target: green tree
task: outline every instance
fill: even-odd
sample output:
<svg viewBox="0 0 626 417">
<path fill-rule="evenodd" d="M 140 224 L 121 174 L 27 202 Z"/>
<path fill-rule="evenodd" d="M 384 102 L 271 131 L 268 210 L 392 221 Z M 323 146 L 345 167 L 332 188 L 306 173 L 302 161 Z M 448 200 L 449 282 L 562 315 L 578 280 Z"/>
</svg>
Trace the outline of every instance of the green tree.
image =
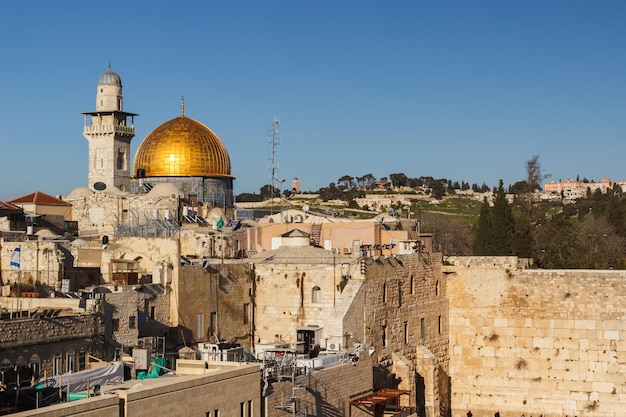
<svg viewBox="0 0 626 417">
<path fill-rule="evenodd" d="M 512 210 L 507 200 L 502 180 L 500 179 L 498 188 L 496 190 L 493 207 L 490 207 L 486 197 L 481 208 L 475 243 L 474 244 L 474 255 L 507 256 L 513 253 L 513 241 L 515 229 Z"/>
<path fill-rule="evenodd" d="M 491 254 L 491 209 L 487 197 L 484 197 L 482 207 L 481 205 L 480 213 L 473 249 L 474 256 L 485 256 Z"/>
</svg>

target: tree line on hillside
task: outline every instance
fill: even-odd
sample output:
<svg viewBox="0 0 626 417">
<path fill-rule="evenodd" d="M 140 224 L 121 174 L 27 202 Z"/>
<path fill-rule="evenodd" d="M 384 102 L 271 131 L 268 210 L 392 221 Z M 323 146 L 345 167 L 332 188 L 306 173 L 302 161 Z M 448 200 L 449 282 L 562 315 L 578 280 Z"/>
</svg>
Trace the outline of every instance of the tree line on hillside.
<svg viewBox="0 0 626 417">
<path fill-rule="evenodd" d="M 407 192 L 422 192 L 430 195 L 434 198 L 440 200 L 445 196 L 453 193 L 457 190 L 465 191 L 470 189 L 476 192 L 488 192 L 491 188 L 484 183 L 480 186 L 475 183 L 471 185 L 463 181 L 459 182 L 446 179 L 438 179 L 428 176 L 424 176 L 416 178 L 411 178 L 402 173 L 393 173 L 386 177 L 378 179 L 370 173 L 359 177 L 344 175 L 335 182 L 331 182 L 327 187 L 323 187 L 315 192 L 323 201 L 338 200 L 347 202 L 349 207 L 356 207 L 355 199 L 365 197 L 365 192 L 379 192 L 392 193 L 400 191 Z M 270 184 L 266 184 L 261 187 L 258 194 L 254 193 L 242 193 L 236 196 L 238 202 L 260 202 L 268 199 L 272 196 L 283 196 L 290 197 L 296 190 L 282 190 Z"/>
</svg>

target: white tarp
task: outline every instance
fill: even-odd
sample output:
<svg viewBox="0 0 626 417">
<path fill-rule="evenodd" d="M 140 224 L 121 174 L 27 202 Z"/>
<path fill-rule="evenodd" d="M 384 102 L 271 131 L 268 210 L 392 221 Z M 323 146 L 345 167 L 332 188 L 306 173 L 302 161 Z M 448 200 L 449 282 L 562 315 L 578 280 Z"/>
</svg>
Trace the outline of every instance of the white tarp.
<svg viewBox="0 0 626 417">
<path fill-rule="evenodd" d="M 85 391 L 88 386 L 93 389 L 96 384 L 102 386 L 108 383 L 124 381 L 124 367 L 123 362 L 113 362 L 108 366 L 104 366 L 82 371 L 60 375 L 52 377 L 56 382 L 58 386 L 63 386 L 65 391 L 74 392 Z M 69 389 L 65 388 L 69 385 Z"/>
</svg>

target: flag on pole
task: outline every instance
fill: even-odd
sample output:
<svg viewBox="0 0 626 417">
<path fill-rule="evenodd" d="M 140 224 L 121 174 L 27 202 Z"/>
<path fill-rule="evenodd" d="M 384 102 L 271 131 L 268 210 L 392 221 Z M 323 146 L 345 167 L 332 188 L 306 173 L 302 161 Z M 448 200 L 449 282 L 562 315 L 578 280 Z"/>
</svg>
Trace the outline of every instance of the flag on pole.
<svg viewBox="0 0 626 417">
<path fill-rule="evenodd" d="M 11 258 L 10 265 L 11 267 L 20 268 L 20 257 L 21 251 L 20 247 L 16 247 L 13 252 Z"/>
<path fill-rule="evenodd" d="M 217 225 L 216 225 L 218 229 L 223 227 L 224 226 L 224 222 L 221 216 L 220 217 L 219 221 L 218 219 Z"/>
</svg>

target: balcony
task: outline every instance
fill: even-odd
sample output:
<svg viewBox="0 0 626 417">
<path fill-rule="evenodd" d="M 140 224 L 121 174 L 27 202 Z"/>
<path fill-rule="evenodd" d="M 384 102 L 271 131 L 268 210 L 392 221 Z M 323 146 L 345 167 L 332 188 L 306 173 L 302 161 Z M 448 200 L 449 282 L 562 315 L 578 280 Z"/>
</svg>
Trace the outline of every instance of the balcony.
<svg viewBox="0 0 626 417">
<path fill-rule="evenodd" d="M 126 135 L 134 135 L 134 126 L 112 125 L 84 125 L 84 134 L 110 134 L 112 133 Z"/>
</svg>

